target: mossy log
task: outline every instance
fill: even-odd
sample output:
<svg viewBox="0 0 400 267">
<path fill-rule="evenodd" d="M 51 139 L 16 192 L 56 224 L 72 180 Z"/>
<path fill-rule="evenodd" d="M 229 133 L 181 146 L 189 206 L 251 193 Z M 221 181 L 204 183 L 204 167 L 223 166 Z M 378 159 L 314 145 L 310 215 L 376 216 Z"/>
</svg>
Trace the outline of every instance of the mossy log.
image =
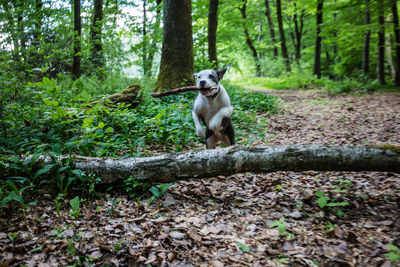
<svg viewBox="0 0 400 267">
<path fill-rule="evenodd" d="M 232 146 L 227 148 L 202 150 L 178 153 L 171 153 L 153 157 L 133 158 L 109 158 L 73 157 L 74 167 L 101 178 L 104 183 L 119 181 L 132 176 L 140 180 L 157 183 L 164 183 L 186 179 L 214 177 L 220 175 L 230 175 L 243 172 L 266 173 L 278 171 L 305 171 L 309 170 L 320 171 L 379 171 L 400 173 L 400 154 L 391 151 L 367 147 L 358 147 L 338 146 L 332 147 L 317 145 L 289 145 L 287 146 L 260 146 L 252 147 Z M 48 163 L 52 161 L 50 157 L 41 157 L 42 161 Z"/>
<path fill-rule="evenodd" d="M 141 89 L 141 88 L 140 84 L 132 84 L 127 88 L 120 93 L 117 93 L 112 95 L 108 97 L 112 102 L 114 104 L 123 103 L 128 104 L 130 108 L 134 108 L 135 107 L 139 104 L 140 100 L 138 96 Z"/>
</svg>

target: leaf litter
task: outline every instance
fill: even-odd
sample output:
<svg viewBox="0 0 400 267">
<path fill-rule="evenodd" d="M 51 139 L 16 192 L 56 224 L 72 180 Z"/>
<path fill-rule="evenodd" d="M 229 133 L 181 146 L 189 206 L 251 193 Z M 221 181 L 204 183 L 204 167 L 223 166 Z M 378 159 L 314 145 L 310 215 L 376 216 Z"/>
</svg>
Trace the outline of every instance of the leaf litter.
<svg viewBox="0 0 400 267">
<path fill-rule="evenodd" d="M 203 181 L 216 198 L 211 198 L 204 186 L 197 180 L 180 181 L 160 199 L 155 200 L 150 204 L 122 196 L 111 202 L 110 194 L 104 194 L 102 198 L 81 203 L 78 218 L 71 217 L 67 199 L 62 203 L 59 217 L 53 201 L 45 198 L 22 213 L 14 213 L 1 219 L 0 244 L 0 266 L 62 266 L 81 263 L 87 266 L 254 266 L 396 266 L 387 258 L 393 245 L 400 248 L 400 175 L 392 173 L 364 172 L 308 172 L 278 172 L 266 174 L 243 173 L 227 177 L 219 176 Z M 282 99 L 283 113 L 269 117 L 267 145 L 313 143 L 331 145 L 400 145 L 400 95 L 395 93 L 357 96 L 339 96 L 335 97 L 313 92 L 279 92 Z M 321 196 L 326 198 L 326 206 L 320 207 L 317 202 Z M 348 202 L 344 207 L 336 203 Z"/>
</svg>

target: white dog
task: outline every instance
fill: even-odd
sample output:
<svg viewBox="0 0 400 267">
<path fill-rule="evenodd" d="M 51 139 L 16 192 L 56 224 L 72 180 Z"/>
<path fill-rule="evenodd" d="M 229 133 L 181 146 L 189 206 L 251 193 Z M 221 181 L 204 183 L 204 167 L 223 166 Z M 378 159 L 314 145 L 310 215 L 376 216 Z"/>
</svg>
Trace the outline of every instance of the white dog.
<svg viewBox="0 0 400 267">
<path fill-rule="evenodd" d="M 219 140 L 220 141 L 227 146 L 235 144 L 235 136 L 233 127 L 231 121 L 233 110 L 228 93 L 220 82 L 227 69 L 226 68 L 217 71 L 211 70 L 203 70 L 193 76 L 197 78 L 196 86 L 201 90 L 195 100 L 192 113 L 194 122 L 196 127 L 196 131 L 198 136 L 206 139 L 206 144 L 207 148 L 211 149 L 215 148 Z M 201 122 L 201 120 L 206 127 L 206 131 L 204 132 Z"/>
</svg>

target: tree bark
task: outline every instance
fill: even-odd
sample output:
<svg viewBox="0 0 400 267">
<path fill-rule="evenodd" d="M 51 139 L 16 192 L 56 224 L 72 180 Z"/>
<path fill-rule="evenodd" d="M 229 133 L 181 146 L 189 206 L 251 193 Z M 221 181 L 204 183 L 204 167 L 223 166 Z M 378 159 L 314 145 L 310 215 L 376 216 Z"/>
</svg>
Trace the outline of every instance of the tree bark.
<svg viewBox="0 0 400 267">
<path fill-rule="evenodd" d="M 323 0 L 318 0 L 317 4 L 316 23 L 316 43 L 315 47 L 314 66 L 314 75 L 317 75 L 318 78 L 321 78 L 321 45 L 322 41 L 321 30 L 321 26 L 323 22 Z"/>
<path fill-rule="evenodd" d="M 184 85 L 191 85 L 193 81 L 194 66 L 193 49 L 192 22 L 192 8 L 190 0 L 164 0 L 163 38 L 160 70 L 155 87 L 155 91 L 161 91 L 166 88 L 175 88 Z"/>
<path fill-rule="evenodd" d="M 217 0 L 210 0 L 209 6 L 208 21 L 208 52 L 209 62 L 211 62 L 214 69 L 218 69 L 217 51 L 216 46 L 217 29 L 218 23 L 218 7 L 219 1 Z"/>
<path fill-rule="evenodd" d="M 93 15 L 91 30 L 91 60 L 95 68 L 98 68 L 103 66 L 102 42 L 101 36 L 102 32 L 103 16 L 103 0 L 94 0 Z"/>
<path fill-rule="evenodd" d="M 277 44 L 275 31 L 274 24 L 272 18 L 270 5 L 269 0 L 265 0 L 265 2 L 266 12 L 265 12 L 268 22 L 270 34 L 271 39 L 273 47 L 274 60 L 275 59 L 277 59 L 278 55 L 278 44 Z"/>
<path fill-rule="evenodd" d="M 257 51 L 250 36 L 246 23 L 247 19 L 246 8 L 247 10 L 247 0 L 242 1 L 243 4 L 242 7 L 239 7 L 240 12 L 243 19 L 243 23 L 242 23 L 247 45 L 251 51 L 252 53 L 253 58 L 255 62 L 256 68 L 256 75 L 257 77 L 261 77 L 262 75 L 260 62 Z"/>
<path fill-rule="evenodd" d="M 384 66 L 385 56 L 384 58 L 385 50 L 385 30 L 384 9 L 384 0 L 378 0 L 378 22 L 379 26 L 378 33 L 378 79 L 381 85 L 382 85 L 386 84 L 385 79 L 385 73 Z"/>
<path fill-rule="evenodd" d="M 233 146 L 226 148 L 194 151 L 179 153 L 172 153 L 159 156 L 140 158 L 100 158 L 78 157 L 73 158 L 73 164 L 75 168 L 91 173 L 101 178 L 103 183 L 115 182 L 132 176 L 140 180 L 157 183 L 162 183 L 195 178 L 205 178 L 247 172 L 266 173 L 280 171 L 305 171 L 309 170 L 320 171 L 380 171 L 400 173 L 400 154 L 391 151 L 366 147 L 330 147 L 318 145 L 292 145 L 288 146 L 263 146 L 249 147 Z M 43 157 L 40 159 L 46 163 L 52 162 L 51 157 Z"/>
<path fill-rule="evenodd" d="M 365 35 L 364 42 L 363 54 L 362 67 L 363 71 L 365 75 L 368 75 L 370 71 L 369 65 L 370 49 L 370 45 L 371 31 L 372 30 L 368 29 Z M 366 0 L 366 8 L 365 19 L 365 23 L 367 26 L 368 27 L 371 23 L 370 3 L 370 0 Z"/>
<path fill-rule="evenodd" d="M 73 79 L 78 79 L 81 75 L 81 70 L 80 72 L 81 64 L 81 5 L 80 0 L 74 0 L 73 4 L 74 16 L 74 32 L 73 37 L 74 35 L 73 48 L 74 52 L 73 56 L 73 60 L 72 73 Z"/>
<path fill-rule="evenodd" d="M 395 52 L 396 56 L 395 71 L 395 78 L 394 80 L 395 86 L 400 86 L 400 35 L 399 20 L 397 8 L 397 0 L 393 0 L 392 6 L 393 22 L 395 41 Z"/>
<path fill-rule="evenodd" d="M 281 0 L 276 0 L 277 12 L 277 16 L 279 32 L 280 37 L 281 49 L 281 54 L 285 61 L 286 70 L 289 72 L 291 71 L 290 61 L 288 56 L 286 43 L 284 31 L 283 26 L 282 14 L 281 5 Z"/>
</svg>

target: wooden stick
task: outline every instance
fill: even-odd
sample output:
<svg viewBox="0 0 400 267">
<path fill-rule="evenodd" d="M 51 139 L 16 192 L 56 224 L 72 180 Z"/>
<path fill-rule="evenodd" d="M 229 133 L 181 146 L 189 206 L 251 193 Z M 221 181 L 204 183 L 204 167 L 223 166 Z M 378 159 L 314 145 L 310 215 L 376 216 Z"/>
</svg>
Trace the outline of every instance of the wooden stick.
<svg viewBox="0 0 400 267">
<path fill-rule="evenodd" d="M 201 89 L 195 86 L 185 86 L 187 87 L 182 87 L 174 89 L 172 89 L 168 91 L 157 93 L 152 93 L 151 96 L 157 98 L 163 97 L 166 96 L 173 94 L 178 94 L 182 92 L 191 91 L 196 91 L 201 90 Z"/>
</svg>

